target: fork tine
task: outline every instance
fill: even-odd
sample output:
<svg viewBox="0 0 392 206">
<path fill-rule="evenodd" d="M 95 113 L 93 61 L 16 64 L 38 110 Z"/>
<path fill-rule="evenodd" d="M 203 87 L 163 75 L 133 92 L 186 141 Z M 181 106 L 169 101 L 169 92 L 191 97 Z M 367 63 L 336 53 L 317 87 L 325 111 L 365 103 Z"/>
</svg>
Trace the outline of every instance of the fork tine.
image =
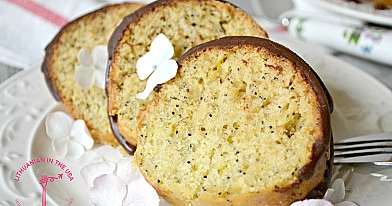
<svg viewBox="0 0 392 206">
<path fill-rule="evenodd" d="M 336 142 L 335 141 L 334 146 L 348 146 L 353 145 L 368 144 L 373 143 L 388 142 L 392 142 L 392 139 L 376 139 L 372 140 L 360 140 L 356 141 L 340 142 Z"/>
<path fill-rule="evenodd" d="M 384 151 L 381 150 L 377 151 L 373 151 L 361 152 L 345 153 L 338 154 L 334 154 L 334 158 L 346 158 L 359 157 L 375 155 L 386 154 L 392 154 L 392 151 Z"/>
<path fill-rule="evenodd" d="M 392 145 L 373 145 L 359 146 L 353 145 L 342 147 L 338 146 L 340 145 L 335 145 L 334 150 L 336 152 L 341 152 L 356 151 L 372 149 L 383 149 L 392 148 Z"/>
<path fill-rule="evenodd" d="M 334 146 L 344 146 L 363 144 L 373 143 L 388 142 L 392 142 L 392 139 L 378 139 L 374 140 L 362 140 L 356 141 L 340 142 L 334 143 Z"/>
<path fill-rule="evenodd" d="M 391 157 L 392 151 L 392 133 L 383 133 L 381 134 L 367 135 L 365 136 L 354 138 L 354 140 L 350 140 L 343 142 L 338 142 L 334 143 L 334 163 L 349 163 L 356 162 L 356 160 L 368 162 L 375 161 L 372 159 L 377 158 L 383 157 L 383 161 L 392 161 Z M 372 157 L 366 157 L 368 156 L 374 156 Z"/>
</svg>

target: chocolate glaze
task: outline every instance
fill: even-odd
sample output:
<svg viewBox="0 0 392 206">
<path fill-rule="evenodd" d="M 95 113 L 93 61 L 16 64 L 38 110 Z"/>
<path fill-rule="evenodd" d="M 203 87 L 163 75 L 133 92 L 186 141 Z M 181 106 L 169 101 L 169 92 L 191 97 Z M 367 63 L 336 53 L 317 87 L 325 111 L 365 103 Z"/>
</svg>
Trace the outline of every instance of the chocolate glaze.
<svg viewBox="0 0 392 206">
<path fill-rule="evenodd" d="M 234 36 L 230 37 L 224 37 L 194 47 L 187 51 L 178 61 L 179 69 L 181 69 L 181 63 L 188 58 L 197 52 L 213 48 L 228 49 L 240 45 L 247 45 L 253 47 L 265 48 L 271 55 L 291 61 L 294 65 L 303 75 L 305 79 L 313 88 L 317 96 L 320 107 L 320 113 L 322 118 L 318 121 L 323 129 L 323 138 L 316 141 L 313 146 L 313 151 L 311 159 L 317 161 L 312 161 L 299 170 L 299 182 L 306 180 L 311 178 L 318 164 L 318 160 L 320 160 L 325 153 L 332 139 L 332 134 L 330 124 L 330 115 L 333 110 L 333 102 L 332 98 L 324 84 L 322 82 L 320 78 L 316 73 L 305 61 L 292 51 L 285 47 L 268 39 L 246 36 L 248 37 L 240 36 Z M 285 188 L 282 188 L 277 190 L 284 192 Z"/>
<path fill-rule="evenodd" d="M 331 135 L 330 147 L 329 154 L 331 159 L 327 160 L 327 167 L 324 174 L 324 178 L 322 182 L 315 188 L 311 191 L 309 192 L 306 198 L 308 199 L 312 199 L 316 198 L 321 199 L 323 198 L 325 193 L 329 187 L 332 175 L 333 161 L 333 153 L 334 155 L 333 146 L 333 138 Z"/>
<path fill-rule="evenodd" d="M 126 31 L 130 24 L 132 24 L 139 20 L 143 15 L 144 14 L 150 11 L 154 11 L 157 8 L 162 6 L 166 6 L 173 2 L 180 1 L 182 0 L 159 0 L 161 1 L 156 1 L 142 7 L 137 10 L 133 13 L 125 17 L 122 21 L 116 28 L 109 40 L 108 47 L 108 54 L 109 60 L 111 60 L 115 53 L 118 42 L 121 40 L 124 33 Z M 108 69 L 110 72 L 111 68 L 111 62 L 108 62 Z"/>
<path fill-rule="evenodd" d="M 115 53 L 118 42 L 121 40 L 124 33 L 126 31 L 130 24 L 136 23 L 144 14 L 148 12 L 152 12 L 158 8 L 161 7 L 167 6 L 171 4 L 176 4 L 174 3 L 185 1 L 190 1 L 188 0 L 159 0 L 154 2 L 153 2 L 142 7 L 137 10 L 133 13 L 125 17 L 123 20 L 117 27 L 113 33 L 110 39 L 108 44 L 108 48 L 109 60 L 111 60 Z M 240 8 L 230 3 L 223 0 L 215 0 L 218 1 L 223 2 L 231 5 L 241 10 Z M 202 2 L 207 0 L 193 0 L 195 1 Z M 108 63 L 108 67 L 110 67 L 111 63 Z"/>
<path fill-rule="evenodd" d="M 128 143 L 125 138 L 120 138 L 122 139 L 117 139 L 118 143 L 124 148 L 126 152 L 132 155 L 133 155 L 136 149 L 136 146 Z M 119 133 L 117 121 L 117 116 L 110 116 L 109 114 L 109 119 L 112 131 L 113 131 L 115 137 L 121 137 L 123 136 Z"/>
<path fill-rule="evenodd" d="M 46 46 L 45 51 L 46 54 L 43 62 L 41 66 L 41 71 L 43 72 L 45 79 L 47 85 L 52 95 L 56 101 L 60 101 L 61 99 L 60 95 L 56 88 L 54 81 L 55 80 L 52 80 L 50 68 L 51 66 L 53 53 L 57 46 L 60 40 L 60 37 L 66 32 L 74 25 L 83 18 L 83 16 L 65 25 L 57 34 L 50 43 Z"/>
<path fill-rule="evenodd" d="M 112 59 L 116 51 L 116 48 L 119 42 L 123 38 L 124 32 L 128 29 L 130 25 L 136 23 L 144 14 L 148 12 L 152 12 L 158 8 L 184 1 L 190 1 L 188 0 L 159 0 L 154 2 L 153 2 L 142 7 L 137 10 L 133 13 L 125 17 L 112 34 L 109 40 L 108 47 L 108 57 L 109 59 L 107 67 L 106 78 L 106 84 L 105 88 L 108 99 L 108 103 L 110 102 L 109 97 L 110 99 L 108 88 L 109 75 L 111 71 L 112 67 Z M 117 141 L 122 145 L 129 154 L 133 154 L 135 151 L 130 151 L 126 148 L 131 145 L 121 134 L 118 130 L 113 132 Z M 229 4 L 242 11 L 246 12 L 241 9 L 235 5 L 229 2 L 222 0 L 215 0 Z M 113 125 L 110 127 L 119 129 L 117 125 Z M 116 121 L 110 121 L 111 124 L 117 124 Z M 207 0 L 196 0 L 194 1 L 202 2 Z M 113 115 L 113 119 L 117 119 L 117 115 Z M 132 147 L 136 147 L 133 144 Z M 158 89 L 160 88 L 155 88 Z"/>
<path fill-rule="evenodd" d="M 49 90 L 56 101 L 60 101 L 61 100 L 60 95 L 56 88 L 54 84 L 54 81 L 52 81 L 51 74 L 49 70 L 51 60 L 52 59 L 47 56 L 52 56 L 53 51 L 53 47 L 49 45 L 48 46 L 45 50 L 46 50 L 46 56 L 42 64 L 41 69 L 44 75 L 46 84 L 47 84 Z"/>
</svg>

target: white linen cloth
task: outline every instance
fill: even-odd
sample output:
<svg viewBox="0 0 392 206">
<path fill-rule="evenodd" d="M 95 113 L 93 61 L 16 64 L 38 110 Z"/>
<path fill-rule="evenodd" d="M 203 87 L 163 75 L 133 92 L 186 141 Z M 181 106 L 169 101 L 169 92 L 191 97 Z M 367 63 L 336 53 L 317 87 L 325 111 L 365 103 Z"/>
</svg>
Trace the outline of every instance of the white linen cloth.
<svg viewBox="0 0 392 206">
<path fill-rule="evenodd" d="M 0 0 L 0 63 L 19 68 L 26 69 L 36 66 L 41 63 L 44 56 L 44 50 L 46 46 L 52 39 L 63 25 L 72 20 L 82 15 L 101 7 L 105 4 L 123 2 L 116 0 L 82 0 L 68 0 L 64 1 L 54 0 Z M 136 2 L 152 2 L 147 0 L 139 0 Z"/>
</svg>

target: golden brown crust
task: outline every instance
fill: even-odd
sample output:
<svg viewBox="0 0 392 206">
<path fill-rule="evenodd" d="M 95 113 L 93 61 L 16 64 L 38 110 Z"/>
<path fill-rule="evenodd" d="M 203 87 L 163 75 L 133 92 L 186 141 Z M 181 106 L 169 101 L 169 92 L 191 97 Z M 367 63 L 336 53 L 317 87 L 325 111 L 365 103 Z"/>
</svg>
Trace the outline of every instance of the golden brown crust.
<svg viewBox="0 0 392 206">
<path fill-rule="evenodd" d="M 107 91 L 109 102 L 108 110 L 110 115 L 116 116 L 120 135 L 115 137 L 122 143 L 124 138 L 129 143 L 133 143 L 137 141 L 137 135 L 135 134 L 136 122 L 136 116 L 141 106 L 151 99 L 144 101 L 136 100 L 134 97 L 137 93 L 142 91 L 145 85 L 145 81 L 140 81 L 136 74 L 135 64 L 137 59 L 148 51 L 148 48 L 152 41 L 159 33 L 163 33 L 169 38 L 173 45 L 175 50 L 174 59 L 178 58 L 188 49 L 197 44 L 228 35 L 248 35 L 264 37 L 268 37 L 265 31 L 251 17 L 241 10 L 234 6 L 224 1 L 205 0 L 160 0 L 146 6 L 126 17 L 113 34 L 110 40 L 107 84 Z"/>
<path fill-rule="evenodd" d="M 111 33 L 117 24 L 124 16 L 129 14 L 142 6 L 142 4 L 130 3 L 109 5 L 82 16 L 74 20 L 63 27 L 45 49 L 46 55 L 41 68 L 46 80 L 46 82 L 53 96 L 57 101 L 61 101 L 66 110 L 76 119 L 84 119 L 89 130 L 92 136 L 97 142 L 112 145 L 116 144 L 114 137 L 111 131 L 107 117 L 106 104 L 107 106 L 106 96 L 104 90 L 96 87 L 83 91 L 78 87 L 73 79 L 74 69 L 78 65 L 77 56 L 78 51 L 83 47 L 91 51 L 95 46 L 102 45 L 106 45 Z M 87 98 L 91 103 L 91 110 L 85 109 L 86 105 L 80 108 L 78 100 L 82 98 Z M 87 111 L 93 114 L 86 114 Z"/>
</svg>

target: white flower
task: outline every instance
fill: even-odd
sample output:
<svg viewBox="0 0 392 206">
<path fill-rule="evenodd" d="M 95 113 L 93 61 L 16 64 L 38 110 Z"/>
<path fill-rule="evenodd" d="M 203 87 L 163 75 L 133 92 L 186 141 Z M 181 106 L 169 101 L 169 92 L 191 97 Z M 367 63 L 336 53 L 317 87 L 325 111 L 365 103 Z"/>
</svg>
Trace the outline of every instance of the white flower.
<svg viewBox="0 0 392 206">
<path fill-rule="evenodd" d="M 109 205 L 120 206 L 158 206 L 160 201 L 159 197 L 154 189 L 144 178 L 140 178 L 133 180 L 130 184 L 126 185 L 122 179 L 114 175 L 106 174 L 96 178 L 94 181 L 94 185 L 91 189 L 90 199 L 93 204 L 97 206 L 105 206 Z"/>
<path fill-rule="evenodd" d="M 122 178 L 116 177 L 118 176 L 107 174 L 105 174 L 95 178 L 94 182 L 94 186 L 90 189 L 90 202 L 96 206 L 105 206 L 109 205 L 118 206 L 122 206 L 123 204 L 124 198 L 127 192 L 127 190 L 125 182 L 120 179 Z"/>
<path fill-rule="evenodd" d="M 334 206 L 332 205 L 339 206 L 358 206 L 354 203 L 349 201 L 343 201 L 345 197 L 345 189 L 344 180 L 340 178 L 337 178 L 333 183 L 331 187 L 332 188 L 328 188 L 324 196 L 324 199 L 311 199 L 300 201 L 295 202 L 290 206 Z"/>
<path fill-rule="evenodd" d="M 132 172 L 132 157 L 126 157 L 124 158 L 120 158 L 116 163 L 103 161 L 89 164 L 83 167 L 80 172 L 86 183 L 90 188 L 90 202 L 97 206 L 104 205 L 119 205 L 123 206 L 140 205 L 159 205 L 159 197 L 154 188 L 150 185 L 147 182 L 138 171 Z"/>
<path fill-rule="evenodd" d="M 110 146 L 106 145 L 103 145 L 96 148 L 94 148 L 88 151 L 82 156 L 80 160 L 80 164 L 83 166 L 90 163 L 103 162 L 112 162 L 114 163 L 118 161 L 123 156 L 119 150 L 118 148 L 114 148 Z"/>
<path fill-rule="evenodd" d="M 305 199 L 307 200 L 299 201 L 295 202 L 290 205 L 292 206 L 332 206 L 334 205 L 330 202 L 326 200 L 322 199 Z"/>
<path fill-rule="evenodd" d="M 93 187 L 93 183 L 96 178 L 102 175 L 107 174 L 114 174 L 116 167 L 117 166 L 113 163 L 111 162 L 98 162 L 94 163 L 91 163 L 81 168 L 80 173 L 86 184 L 87 185 L 91 188 Z"/>
<path fill-rule="evenodd" d="M 124 180 L 127 184 L 134 179 L 141 177 L 141 174 L 138 172 L 133 172 L 132 169 L 132 158 L 130 157 L 124 157 L 120 158 L 114 162 L 110 161 L 101 161 L 88 164 L 83 167 L 82 168 L 80 173 L 83 178 L 88 186 L 92 188 L 94 179 L 104 174 L 112 174 L 117 176 Z"/>
<path fill-rule="evenodd" d="M 145 54 L 145 55 L 138 59 L 136 66 L 138 76 L 142 80 L 148 78 L 145 90 L 141 93 L 136 94 L 136 98 L 141 99 L 146 99 L 148 96 L 158 84 L 163 84 L 176 76 L 178 66 L 175 60 L 171 59 L 174 54 L 174 48 L 171 43 L 164 34 L 159 34 L 153 41 L 150 46 L 150 51 Z"/>
<path fill-rule="evenodd" d="M 105 75 L 108 58 L 108 53 L 105 45 L 101 45 L 94 48 L 91 53 L 87 49 L 83 48 L 78 52 L 78 61 L 80 65 L 76 67 L 75 75 L 74 76 L 75 80 L 80 87 L 84 89 L 88 89 L 92 87 L 95 83 L 99 88 L 104 89 L 105 87 Z"/>
<path fill-rule="evenodd" d="M 62 157 L 66 157 L 74 159 L 81 157 L 85 151 L 91 149 L 94 143 L 94 141 L 90 135 L 85 123 L 83 120 L 74 121 L 70 116 L 63 112 L 54 112 L 48 114 L 45 122 L 47 135 L 52 139 L 52 145 L 53 149 L 58 155 Z"/>
<path fill-rule="evenodd" d="M 153 187 L 143 178 L 139 178 L 134 180 L 129 184 L 127 185 L 127 189 L 128 191 L 124 201 L 124 205 L 131 206 L 155 206 L 159 205 L 160 201 L 159 197 L 157 193 Z"/>
</svg>

